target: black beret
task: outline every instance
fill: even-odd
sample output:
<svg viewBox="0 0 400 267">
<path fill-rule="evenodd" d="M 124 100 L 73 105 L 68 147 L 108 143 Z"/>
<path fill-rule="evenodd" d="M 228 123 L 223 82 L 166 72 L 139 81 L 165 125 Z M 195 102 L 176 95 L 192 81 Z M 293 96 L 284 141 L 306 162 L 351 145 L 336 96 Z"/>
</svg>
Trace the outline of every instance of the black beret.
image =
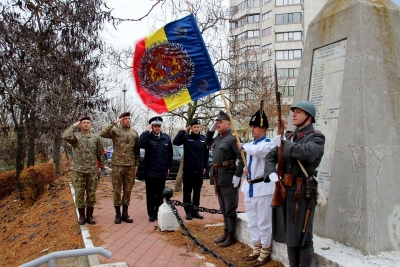
<svg viewBox="0 0 400 267">
<path fill-rule="evenodd" d="M 197 119 L 193 119 L 190 123 L 189 125 L 191 126 L 196 125 L 202 124 L 199 122 L 201 121 Z"/>
<path fill-rule="evenodd" d="M 163 119 L 159 116 L 155 116 L 157 117 L 154 117 L 149 120 L 149 124 L 154 125 L 162 125 Z"/>
<path fill-rule="evenodd" d="M 267 117 L 263 110 L 262 114 L 262 118 L 263 120 L 261 125 L 261 119 L 260 121 L 261 116 L 260 115 L 260 111 L 258 110 L 251 118 L 249 123 L 249 127 L 250 126 L 265 127 L 267 130 L 269 126 Z"/>
<path fill-rule="evenodd" d="M 90 117 L 88 116 L 84 116 L 80 118 L 79 121 L 87 120 L 91 121 Z"/>
<path fill-rule="evenodd" d="M 230 121 L 228 114 L 222 111 L 219 111 L 219 114 L 216 120 L 217 121 L 221 120 L 225 120 Z"/>
<path fill-rule="evenodd" d="M 119 116 L 119 120 L 120 119 L 124 117 L 130 117 L 130 112 L 124 112 Z"/>
</svg>

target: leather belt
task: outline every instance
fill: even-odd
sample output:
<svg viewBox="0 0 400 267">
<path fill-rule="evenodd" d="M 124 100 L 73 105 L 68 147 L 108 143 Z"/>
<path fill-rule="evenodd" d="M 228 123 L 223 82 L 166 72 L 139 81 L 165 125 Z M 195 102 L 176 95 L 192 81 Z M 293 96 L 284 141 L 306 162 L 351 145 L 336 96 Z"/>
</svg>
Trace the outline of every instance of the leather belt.
<svg viewBox="0 0 400 267">
<path fill-rule="evenodd" d="M 231 169 L 229 165 L 217 164 L 212 164 L 213 167 L 219 169 Z"/>
<path fill-rule="evenodd" d="M 246 179 L 249 184 L 253 184 L 261 182 L 265 181 L 264 180 L 264 178 L 262 177 L 260 178 L 258 178 L 253 180 L 247 179 L 249 178 Z"/>
</svg>

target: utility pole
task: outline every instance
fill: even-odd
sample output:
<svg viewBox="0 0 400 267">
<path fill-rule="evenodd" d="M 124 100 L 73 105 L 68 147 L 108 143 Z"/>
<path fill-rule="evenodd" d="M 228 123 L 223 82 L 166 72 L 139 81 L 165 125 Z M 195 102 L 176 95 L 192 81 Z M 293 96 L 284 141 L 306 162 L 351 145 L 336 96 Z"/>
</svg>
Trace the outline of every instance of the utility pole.
<svg viewBox="0 0 400 267">
<path fill-rule="evenodd" d="M 125 112 L 126 110 L 126 93 L 127 89 L 126 88 L 126 84 L 124 84 L 123 87 L 122 92 L 123 90 L 123 111 L 121 112 Z"/>
</svg>

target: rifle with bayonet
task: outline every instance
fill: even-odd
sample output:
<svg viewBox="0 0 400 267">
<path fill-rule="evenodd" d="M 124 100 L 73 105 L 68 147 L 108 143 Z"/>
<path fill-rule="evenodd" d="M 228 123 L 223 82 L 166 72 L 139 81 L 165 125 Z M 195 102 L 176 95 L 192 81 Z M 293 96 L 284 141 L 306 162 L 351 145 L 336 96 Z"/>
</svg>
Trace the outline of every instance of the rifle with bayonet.
<svg viewBox="0 0 400 267">
<path fill-rule="evenodd" d="M 278 146 L 278 170 L 277 172 L 278 176 L 278 180 L 275 184 L 275 189 L 272 200 L 271 205 L 273 207 L 278 207 L 282 206 L 283 199 L 286 198 L 286 191 L 284 187 L 282 182 L 282 178 L 284 174 L 284 166 L 285 160 L 283 157 L 284 134 L 284 124 L 282 119 L 281 108 L 281 94 L 278 89 L 278 84 L 276 64 L 274 65 L 275 79 L 275 84 L 276 98 L 278 114 L 278 133 L 281 137 L 281 143 L 279 148 Z"/>
</svg>

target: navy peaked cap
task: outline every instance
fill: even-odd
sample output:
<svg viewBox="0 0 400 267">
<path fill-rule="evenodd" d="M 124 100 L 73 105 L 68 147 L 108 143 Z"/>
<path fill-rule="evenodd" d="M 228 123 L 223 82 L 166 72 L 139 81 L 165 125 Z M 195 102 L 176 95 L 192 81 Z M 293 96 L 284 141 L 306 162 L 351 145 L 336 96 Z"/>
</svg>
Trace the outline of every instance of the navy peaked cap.
<svg viewBox="0 0 400 267">
<path fill-rule="evenodd" d="M 154 125 L 162 125 L 163 119 L 159 116 L 155 116 L 157 117 L 154 117 L 149 120 L 149 124 Z"/>
</svg>

